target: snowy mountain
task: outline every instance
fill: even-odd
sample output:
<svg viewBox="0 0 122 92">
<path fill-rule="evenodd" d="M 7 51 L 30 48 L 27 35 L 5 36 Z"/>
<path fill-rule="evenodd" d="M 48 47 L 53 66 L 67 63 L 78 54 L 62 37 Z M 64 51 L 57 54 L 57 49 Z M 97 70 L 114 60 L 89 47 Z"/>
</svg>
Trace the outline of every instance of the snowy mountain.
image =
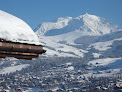
<svg viewBox="0 0 122 92">
<path fill-rule="evenodd" d="M 30 43 L 39 43 L 38 37 L 37 36 L 29 26 L 30 25 L 28 25 L 22 20 L 12 15 L 1 10 L 0 11 L 0 38 L 5 40 L 17 42 L 15 41 L 19 42 Z"/>
<path fill-rule="evenodd" d="M 34 29 L 35 33 L 37 34 L 39 38 L 41 43 L 45 45 L 45 49 L 47 50 L 46 56 L 50 56 L 73 57 L 84 57 L 90 54 L 92 56 L 97 58 L 103 55 L 104 51 L 106 51 L 112 48 L 112 44 L 116 41 L 121 41 L 122 39 L 122 29 L 120 29 L 115 25 L 114 25 L 106 20 L 97 16 L 88 14 L 86 14 L 75 18 L 69 17 L 62 18 L 58 18 L 57 21 L 53 22 L 48 22 L 42 23 Z"/>
<path fill-rule="evenodd" d="M 52 36 L 59 35 L 75 31 L 77 30 L 78 31 L 86 32 L 90 33 L 94 33 L 94 35 L 98 35 L 110 33 L 118 30 L 116 30 L 117 28 L 117 26 L 113 25 L 109 22 L 108 22 L 102 18 L 99 17 L 94 15 L 86 14 L 75 18 L 69 17 L 62 18 L 58 18 L 56 22 L 49 22 L 40 24 L 35 30 L 38 35 Z"/>
</svg>

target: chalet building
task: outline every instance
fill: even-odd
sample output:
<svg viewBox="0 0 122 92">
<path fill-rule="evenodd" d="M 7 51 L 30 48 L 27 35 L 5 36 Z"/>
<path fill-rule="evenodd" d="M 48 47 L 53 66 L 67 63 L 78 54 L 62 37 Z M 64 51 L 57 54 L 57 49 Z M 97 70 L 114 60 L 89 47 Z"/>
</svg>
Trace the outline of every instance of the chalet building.
<svg viewBox="0 0 122 92">
<path fill-rule="evenodd" d="M 4 78 L 0 78 L 0 82 L 1 84 L 4 80 Z"/>
<path fill-rule="evenodd" d="M 17 92 L 23 92 L 25 90 L 21 88 L 17 88 L 16 91 Z"/>
<path fill-rule="evenodd" d="M 122 87 L 122 82 L 119 82 L 117 83 L 116 84 L 117 87 Z"/>
<path fill-rule="evenodd" d="M 14 42 L 8 41 L 1 39 L 0 40 L 0 58 L 10 57 L 14 57 L 18 59 L 24 59 L 31 60 L 33 58 L 37 58 L 41 55 L 47 51 L 45 50 L 43 50 L 43 46 L 42 45 L 38 45 L 25 43 Z"/>
</svg>

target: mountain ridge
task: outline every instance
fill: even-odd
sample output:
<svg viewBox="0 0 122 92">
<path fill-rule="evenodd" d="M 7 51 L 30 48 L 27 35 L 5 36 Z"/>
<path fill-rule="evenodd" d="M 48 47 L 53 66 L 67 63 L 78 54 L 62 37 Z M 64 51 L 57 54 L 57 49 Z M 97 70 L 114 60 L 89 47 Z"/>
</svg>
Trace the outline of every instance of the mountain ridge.
<svg viewBox="0 0 122 92">
<path fill-rule="evenodd" d="M 58 18 L 57 21 L 53 22 L 49 22 L 41 23 L 39 27 L 38 25 L 37 31 L 36 29 L 35 32 L 39 38 L 41 43 L 45 45 L 45 49 L 47 49 L 47 56 L 51 56 L 68 57 L 87 57 L 85 56 L 90 55 L 90 57 L 93 57 L 94 53 L 100 57 L 104 56 L 103 53 L 108 51 L 111 52 L 113 47 L 111 46 L 114 46 L 114 51 L 116 46 L 117 45 L 113 44 L 116 40 L 117 43 L 120 42 L 119 39 L 121 40 L 122 29 L 119 29 L 118 26 L 114 25 L 106 20 L 95 15 L 91 15 L 86 13 L 86 14 L 80 16 L 75 18 L 69 17 L 62 18 Z M 104 51 L 100 50 L 104 48 L 105 49 Z M 43 27 L 45 27 L 44 31 L 43 28 Z M 109 56 L 108 53 L 107 56 Z M 109 44 L 106 43 L 108 42 Z M 97 49 L 98 48 L 100 49 Z"/>
<path fill-rule="evenodd" d="M 97 35 L 100 35 L 110 33 L 116 31 L 118 30 L 116 29 L 118 29 L 116 25 L 112 25 L 111 23 L 106 21 L 106 20 L 95 15 L 91 15 L 86 13 L 87 14 L 81 15 L 80 16 L 75 18 L 69 17 L 62 18 L 64 17 L 58 18 L 56 22 L 46 22 L 39 24 L 41 25 L 36 28 L 35 28 L 34 32 L 35 30 L 37 34 L 48 36 L 52 36 L 64 34 L 70 32 L 76 31 L 77 30 L 85 32 L 89 32 L 93 33 Z"/>
</svg>

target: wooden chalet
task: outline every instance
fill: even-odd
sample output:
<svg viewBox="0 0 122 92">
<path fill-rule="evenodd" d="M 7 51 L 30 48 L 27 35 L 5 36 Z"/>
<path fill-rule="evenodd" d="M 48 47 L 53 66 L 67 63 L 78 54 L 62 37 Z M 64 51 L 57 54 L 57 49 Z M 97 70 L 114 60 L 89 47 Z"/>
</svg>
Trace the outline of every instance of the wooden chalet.
<svg viewBox="0 0 122 92">
<path fill-rule="evenodd" d="M 42 45 L 38 45 L 25 43 L 15 42 L 8 41 L 1 39 L 0 40 L 0 58 L 10 57 L 14 57 L 18 59 L 22 59 L 31 60 L 33 58 L 38 58 L 40 54 L 41 56 L 43 52 L 44 53 L 47 51 L 45 50 L 44 50 Z"/>
</svg>

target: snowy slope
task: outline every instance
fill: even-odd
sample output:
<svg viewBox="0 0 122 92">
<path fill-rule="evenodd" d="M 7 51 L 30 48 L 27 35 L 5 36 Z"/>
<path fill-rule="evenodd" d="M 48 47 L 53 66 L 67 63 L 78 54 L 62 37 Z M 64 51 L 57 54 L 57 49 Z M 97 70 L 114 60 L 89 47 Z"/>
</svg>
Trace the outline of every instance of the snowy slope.
<svg viewBox="0 0 122 92">
<path fill-rule="evenodd" d="M 90 45 L 88 49 L 91 49 L 89 48 L 94 47 L 96 50 L 103 51 L 110 49 L 112 47 L 110 47 L 114 41 L 121 40 L 122 40 L 122 38 L 117 38 L 119 39 L 116 39 L 104 42 L 97 42 Z"/>
<path fill-rule="evenodd" d="M 82 27 L 85 28 L 89 28 L 90 30 L 91 31 L 96 34 L 101 34 L 99 35 L 103 34 L 106 34 L 116 31 L 117 26 L 115 26 L 105 20 L 104 19 L 94 15 L 84 14 L 86 15 L 83 15 L 84 26 Z M 84 30 L 86 29 L 82 29 Z"/>
<path fill-rule="evenodd" d="M 16 43 L 16 41 L 20 42 L 31 43 L 39 43 L 38 38 L 37 36 L 29 26 L 22 20 L 12 15 L 0 10 L 0 38 L 11 41 L 15 41 Z"/>
<path fill-rule="evenodd" d="M 0 74 L 6 74 L 9 73 L 7 74 L 15 72 L 18 70 L 19 71 L 23 69 L 21 68 L 26 68 L 30 65 L 28 64 L 24 64 L 15 66 L 5 67 L 4 69 L 0 69 Z"/>
<path fill-rule="evenodd" d="M 93 57 L 95 58 L 99 58 L 101 54 L 97 53 L 92 53 Z"/>
<path fill-rule="evenodd" d="M 60 29 L 66 27 L 68 25 L 68 23 L 70 20 L 72 20 L 72 17 L 66 17 L 66 18 L 63 18 L 63 17 L 62 18 L 58 18 L 57 22 L 47 22 L 47 23 L 43 23 L 37 27 L 35 30 L 37 31 L 37 34 L 44 35 L 46 32 L 48 32 L 49 30 L 52 30 L 52 29 Z M 38 30 L 38 31 L 37 30 Z"/>
<path fill-rule="evenodd" d="M 88 65 L 92 64 L 93 66 L 107 66 L 113 63 L 115 64 L 118 60 L 121 60 L 122 61 L 122 58 L 103 58 L 103 59 L 96 59 L 96 60 L 90 61 L 88 62 Z M 121 66 L 122 65 L 122 62 L 119 62 L 119 64 L 117 64 Z M 112 66 L 110 68 L 112 68 Z M 113 65 L 114 66 L 114 65 Z M 121 68 L 122 68 L 122 67 Z"/>
<path fill-rule="evenodd" d="M 122 69 L 122 58 L 104 58 L 102 59 L 98 59 L 87 62 L 89 63 L 86 64 L 90 65 L 89 68 L 91 71 L 91 73 L 88 73 L 90 74 L 85 76 L 91 76 L 91 75 L 96 77 L 105 76 L 103 77 L 113 76 L 117 74 L 118 73 L 120 73 L 120 69 Z"/>
<path fill-rule="evenodd" d="M 57 21 L 53 22 L 48 22 L 42 23 L 34 30 L 35 32 L 38 36 L 41 43 L 45 45 L 45 46 L 46 51 L 47 49 L 46 56 L 57 56 L 80 57 L 84 57 L 85 54 L 89 52 L 87 51 L 90 49 L 78 48 L 77 47 L 78 45 L 83 46 L 84 44 L 79 43 L 75 43 L 76 38 L 77 39 L 82 37 L 87 36 L 87 37 L 94 36 L 99 36 L 112 33 L 115 32 L 121 31 L 120 29 L 118 30 L 117 26 L 113 25 L 109 22 L 104 19 L 97 16 L 88 14 L 85 14 L 75 18 L 69 17 L 62 18 L 58 18 Z M 102 49 L 107 50 L 109 45 L 112 45 L 113 41 L 115 41 L 116 40 L 113 40 L 106 42 L 99 44 L 101 43 L 91 43 L 93 44 L 89 45 L 89 48 L 93 46 L 94 46 L 95 49 L 104 50 Z M 97 54 L 93 54 L 94 58 L 99 58 L 98 53 L 96 57 L 95 55 Z M 101 44 L 102 45 L 104 44 L 103 48 L 100 48 Z M 84 41 L 85 43 L 85 38 Z M 87 44 L 86 42 L 85 44 Z M 87 48 L 86 46 L 85 48 Z"/>
</svg>

